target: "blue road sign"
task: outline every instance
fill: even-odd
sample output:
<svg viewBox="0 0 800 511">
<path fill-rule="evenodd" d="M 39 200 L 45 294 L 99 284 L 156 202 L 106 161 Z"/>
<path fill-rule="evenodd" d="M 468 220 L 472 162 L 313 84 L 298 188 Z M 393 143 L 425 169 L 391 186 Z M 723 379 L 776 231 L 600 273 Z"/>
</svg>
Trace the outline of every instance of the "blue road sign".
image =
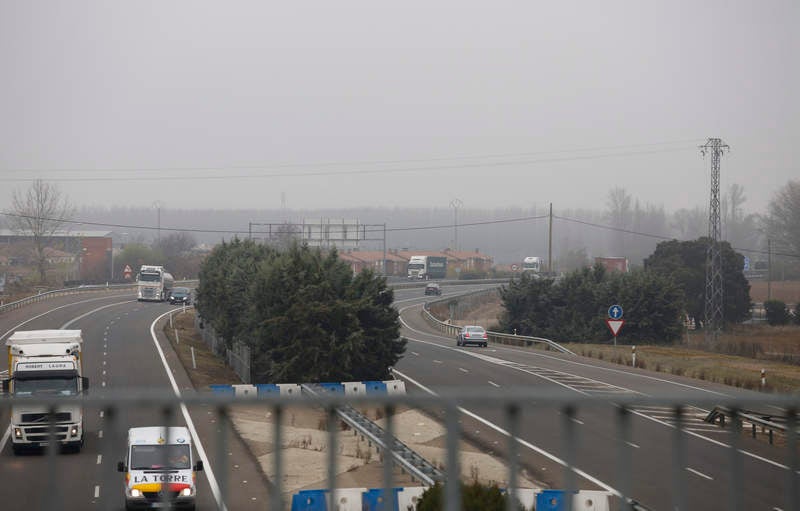
<svg viewBox="0 0 800 511">
<path fill-rule="evenodd" d="M 623 318 L 623 308 L 619 305 L 615 304 L 608 308 L 608 315 L 610 319 L 617 320 Z"/>
<path fill-rule="evenodd" d="M 751 268 L 750 259 L 748 256 L 744 256 L 743 272 L 744 271 L 749 271 Z"/>
</svg>

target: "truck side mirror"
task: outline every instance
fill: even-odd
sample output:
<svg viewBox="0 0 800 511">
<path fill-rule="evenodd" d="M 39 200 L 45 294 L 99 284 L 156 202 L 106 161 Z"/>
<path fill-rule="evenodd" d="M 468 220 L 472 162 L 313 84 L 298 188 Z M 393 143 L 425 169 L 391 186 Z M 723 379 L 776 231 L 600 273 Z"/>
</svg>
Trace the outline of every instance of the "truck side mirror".
<svg viewBox="0 0 800 511">
<path fill-rule="evenodd" d="M 193 469 L 195 471 L 203 471 L 204 469 L 202 460 L 198 460 L 200 461 L 197 461 Z"/>
<path fill-rule="evenodd" d="M 120 472 L 125 472 L 126 470 L 126 468 L 124 462 L 120 461 L 119 461 L 117 465 L 117 471 Z"/>
<path fill-rule="evenodd" d="M 10 393 L 9 392 L 10 384 L 10 380 L 8 379 L 2 379 L 4 380 L 0 380 L 1 384 L 1 393 L 6 394 Z"/>
<path fill-rule="evenodd" d="M 84 391 L 88 390 L 89 386 L 89 378 L 87 377 L 81 377 L 81 383 L 83 392 Z"/>
</svg>

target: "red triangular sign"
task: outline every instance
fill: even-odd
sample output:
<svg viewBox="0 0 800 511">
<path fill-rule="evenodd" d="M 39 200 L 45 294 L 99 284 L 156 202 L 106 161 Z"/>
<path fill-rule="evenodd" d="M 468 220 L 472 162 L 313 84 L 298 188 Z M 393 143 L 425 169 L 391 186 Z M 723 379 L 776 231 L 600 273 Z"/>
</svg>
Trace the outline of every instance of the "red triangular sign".
<svg viewBox="0 0 800 511">
<path fill-rule="evenodd" d="M 613 336 L 616 337 L 626 321 L 622 319 L 618 320 L 610 319 L 606 319 L 606 322 Z"/>
</svg>

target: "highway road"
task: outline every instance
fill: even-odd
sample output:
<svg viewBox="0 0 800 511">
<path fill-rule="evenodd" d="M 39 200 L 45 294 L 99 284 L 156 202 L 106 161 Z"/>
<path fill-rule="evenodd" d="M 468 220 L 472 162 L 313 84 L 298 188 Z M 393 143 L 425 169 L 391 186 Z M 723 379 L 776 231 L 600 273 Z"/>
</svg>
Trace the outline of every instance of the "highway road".
<svg viewBox="0 0 800 511">
<path fill-rule="evenodd" d="M 580 488 L 616 491 L 621 487 L 618 460 L 621 438 L 612 401 L 616 395 L 698 393 L 724 398 L 749 395 L 747 391 L 673 376 L 632 369 L 585 358 L 503 346 L 456 348 L 455 340 L 431 330 L 419 314 L 422 302 L 432 300 L 418 288 L 395 290 L 395 303 L 402 313 L 404 335 L 409 341 L 405 356 L 394 368 L 414 392 L 439 392 L 453 387 L 467 386 L 497 389 L 559 389 L 596 396 L 603 405 L 579 410 L 573 418 L 565 417 L 560 410 L 532 403 L 522 411 L 520 462 L 533 476 L 558 488 L 565 484 L 562 462 L 570 448 L 576 452 L 577 483 Z M 742 478 L 740 484 L 732 485 L 730 432 L 700 421 L 706 410 L 689 409 L 687 416 L 686 457 L 679 469 L 683 490 L 677 498 L 673 482 L 674 422 L 669 411 L 655 407 L 640 407 L 632 414 L 632 435 L 623 452 L 631 458 L 632 496 L 652 509 L 733 509 L 788 509 L 784 503 L 788 485 L 798 487 L 796 475 L 790 478 L 784 449 L 742 435 L 738 439 Z M 191 392 L 189 380 L 167 343 L 161 343 L 163 359 L 151 335 L 151 324 L 172 308 L 165 304 L 136 302 L 128 291 L 57 298 L 0 315 L 0 342 L 16 329 L 81 328 L 84 335 L 84 365 L 94 390 L 136 388 L 155 393 L 174 393 L 168 369 L 181 393 Z M 87 443 L 79 454 L 60 454 L 53 465 L 44 453 L 14 457 L 5 435 L 0 444 L 0 502 L 13 504 L 14 508 L 47 509 L 46 504 L 57 501 L 57 509 L 122 509 L 122 476 L 114 469 L 124 450 L 124 431 L 131 426 L 164 424 L 163 414 L 151 409 L 133 409 L 110 417 L 101 410 L 86 410 Z M 235 435 L 226 435 L 227 450 L 218 453 L 216 437 L 218 422 L 210 409 L 192 409 L 189 413 L 210 470 L 198 474 L 198 509 L 266 509 L 267 487 L 253 459 Z M 460 422 L 466 435 L 501 456 L 508 440 L 496 429 L 505 427 L 502 411 L 489 404 L 471 407 Z M 444 286 L 444 297 L 480 288 L 481 286 Z M 217 489 L 225 473 L 231 488 L 223 497 Z M 565 426 L 575 431 L 575 444 L 565 445 Z M 54 488 L 46 485 L 48 475 L 56 474 L 59 484 Z M 0 413 L 0 424 L 8 424 L 8 413 Z M 176 424 L 186 424 L 184 416 L 176 414 Z M 729 505 L 730 494 L 737 500 L 736 508 Z M 6 369 L 4 356 L 0 368 Z"/>
<path fill-rule="evenodd" d="M 0 343 L 15 330 L 66 328 L 82 329 L 84 341 L 83 363 L 92 393 L 118 389 L 137 389 L 156 394 L 175 392 L 167 371 L 171 372 L 176 387 L 183 393 L 193 392 L 190 381 L 167 342 L 161 342 L 162 357 L 151 334 L 151 325 L 174 307 L 167 304 L 137 302 L 131 290 L 55 298 L 0 315 Z M 86 443 L 79 454 L 58 454 L 53 465 L 45 452 L 13 456 L 6 428 L 9 423 L 8 409 L 0 414 L 2 428 L 0 474 L 0 501 L 3 509 L 61 509 L 65 510 L 124 509 L 123 474 L 116 471 L 116 463 L 124 458 L 126 432 L 128 427 L 166 424 L 163 412 L 149 408 L 136 408 L 113 414 L 97 409 L 85 409 Z M 248 450 L 228 428 L 223 453 L 216 442 L 219 420 L 210 409 L 196 408 L 187 414 L 197 432 L 196 450 L 204 453 L 206 470 L 197 474 L 197 509 L 265 509 L 267 498 L 266 483 Z M 178 411 L 172 419 L 175 425 L 189 425 L 186 417 Z M 231 489 L 222 496 L 220 486 L 226 479 Z M 58 484 L 53 487 L 48 484 L 48 476 L 55 476 Z M 7 359 L 2 357 L 0 372 L 7 369 Z"/>
<path fill-rule="evenodd" d="M 786 449 L 743 435 L 737 435 L 742 478 L 734 484 L 732 469 L 731 431 L 702 421 L 708 409 L 689 407 L 686 412 L 685 459 L 677 467 L 678 478 L 673 477 L 675 422 L 670 409 L 655 406 L 635 408 L 631 417 L 632 437 L 625 445 L 617 423 L 618 408 L 611 404 L 616 395 L 663 395 L 710 396 L 724 399 L 755 395 L 747 390 L 636 369 L 571 355 L 490 344 L 489 348 L 457 347 L 454 340 L 430 328 L 420 315 L 421 304 L 410 300 L 399 304 L 404 326 L 402 334 L 409 340 L 405 357 L 396 365 L 396 374 L 408 381 L 407 388 L 438 393 L 454 387 L 469 386 L 504 390 L 526 388 L 567 390 L 583 395 L 596 396 L 602 405 L 581 409 L 569 420 L 560 409 L 531 403 L 523 411 L 519 438 L 523 441 L 520 461 L 536 477 L 559 489 L 565 485 L 563 462 L 569 449 L 573 449 L 577 457 L 574 463 L 581 475 L 575 477 L 578 488 L 617 491 L 621 488 L 620 451 L 633 460 L 630 471 L 632 496 L 650 509 L 760 509 L 776 510 L 788 509 L 785 504 L 788 484 L 796 491 L 798 484 L 797 474 L 790 478 Z M 500 454 L 505 452 L 508 438 L 497 432 L 497 428 L 507 428 L 502 410 L 490 404 L 469 409 L 473 416 L 463 415 L 462 428 L 469 437 Z M 575 432 L 574 442 L 567 446 L 564 433 L 567 427 Z"/>
</svg>

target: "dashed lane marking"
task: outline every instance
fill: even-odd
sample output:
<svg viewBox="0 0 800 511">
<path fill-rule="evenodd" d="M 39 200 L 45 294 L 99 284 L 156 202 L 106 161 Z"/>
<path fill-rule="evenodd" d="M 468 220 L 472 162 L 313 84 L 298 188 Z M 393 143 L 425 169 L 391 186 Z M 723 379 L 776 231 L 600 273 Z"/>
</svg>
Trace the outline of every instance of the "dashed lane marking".
<svg viewBox="0 0 800 511">
<path fill-rule="evenodd" d="M 492 381 L 488 381 L 489 384 L 495 387 L 499 388 L 500 386 L 500 385 Z"/>
<path fill-rule="evenodd" d="M 686 470 L 694 474 L 707 480 L 712 481 L 714 480 L 714 478 L 696 470 L 686 466 Z"/>
</svg>

